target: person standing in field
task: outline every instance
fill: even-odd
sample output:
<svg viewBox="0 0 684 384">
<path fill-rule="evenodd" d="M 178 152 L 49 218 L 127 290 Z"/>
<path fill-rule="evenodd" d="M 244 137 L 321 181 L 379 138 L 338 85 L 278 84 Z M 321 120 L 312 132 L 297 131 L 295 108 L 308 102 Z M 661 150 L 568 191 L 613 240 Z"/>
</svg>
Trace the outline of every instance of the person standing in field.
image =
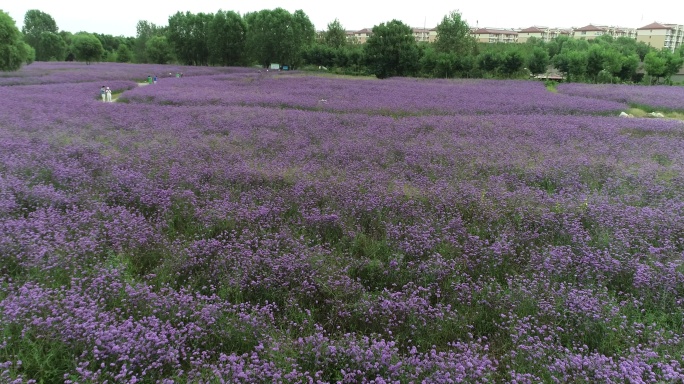
<svg viewBox="0 0 684 384">
<path fill-rule="evenodd" d="M 152 84 L 152 77 L 149 75 L 148 74 L 147 80 L 148 84 Z"/>
<path fill-rule="evenodd" d="M 108 87 L 106 87 L 106 101 L 108 102 L 112 102 L 112 96 L 111 89 Z"/>
<path fill-rule="evenodd" d="M 156 84 L 157 82 L 157 77 L 155 74 L 153 78 L 153 83 Z"/>
<path fill-rule="evenodd" d="M 100 90 L 100 94 L 101 96 L 102 102 L 105 102 L 106 100 L 106 89 L 104 85 L 103 85 Z"/>
</svg>

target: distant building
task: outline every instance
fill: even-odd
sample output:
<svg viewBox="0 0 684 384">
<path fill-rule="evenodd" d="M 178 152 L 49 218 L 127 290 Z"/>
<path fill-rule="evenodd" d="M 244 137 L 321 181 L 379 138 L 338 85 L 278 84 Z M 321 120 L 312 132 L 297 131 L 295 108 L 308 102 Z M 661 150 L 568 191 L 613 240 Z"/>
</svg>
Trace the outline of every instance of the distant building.
<svg viewBox="0 0 684 384">
<path fill-rule="evenodd" d="M 663 24 L 655 22 L 637 29 L 638 33 L 636 40 L 639 42 L 643 42 L 657 49 L 667 49 L 673 52 L 684 44 L 684 25 L 670 24 Z"/>
<path fill-rule="evenodd" d="M 499 29 L 489 28 L 480 28 L 478 29 L 472 30 L 471 34 L 477 42 L 482 43 L 514 43 L 518 42 L 518 32 L 514 30 Z"/>
<path fill-rule="evenodd" d="M 368 38 L 372 35 L 372 28 L 365 28 L 363 29 L 358 31 L 354 31 L 353 34 L 353 38 L 355 43 L 362 44 L 366 42 Z"/>
<path fill-rule="evenodd" d="M 584 27 L 573 29 L 572 37 L 578 39 L 584 39 L 589 40 L 597 38 L 601 36 L 608 35 L 615 38 L 620 37 L 626 37 L 636 39 L 637 34 L 637 30 L 633 28 L 628 28 L 613 26 L 598 26 L 591 24 Z"/>
<path fill-rule="evenodd" d="M 537 39 L 542 41 L 547 42 L 557 37 L 562 36 L 572 36 L 572 29 L 555 28 L 551 28 L 538 26 L 533 26 L 518 31 L 518 43 L 524 43 L 533 37 Z"/>
<path fill-rule="evenodd" d="M 416 42 L 432 42 L 436 41 L 437 33 L 436 28 L 429 29 L 425 28 L 411 28 Z"/>
</svg>

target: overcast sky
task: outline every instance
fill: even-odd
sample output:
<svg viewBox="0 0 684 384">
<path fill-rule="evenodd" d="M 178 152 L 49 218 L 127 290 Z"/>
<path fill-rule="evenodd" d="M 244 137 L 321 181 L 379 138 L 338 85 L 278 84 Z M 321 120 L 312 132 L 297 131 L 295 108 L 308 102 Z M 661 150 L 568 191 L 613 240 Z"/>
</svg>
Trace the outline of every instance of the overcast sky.
<svg viewBox="0 0 684 384">
<path fill-rule="evenodd" d="M 392 1 L 354 0 L 334 1 L 292 0 L 287 1 L 257 0 L 233 2 L 202 0 L 165 0 L 159 1 L 103 0 L 3 0 L 0 8 L 11 16 L 21 30 L 26 10 L 37 9 L 51 15 L 55 20 L 60 30 L 74 32 L 83 31 L 115 35 L 136 36 L 135 25 L 140 20 L 146 20 L 158 25 L 167 25 L 169 16 L 179 11 L 213 13 L 220 9 L 243 13 L 281 7 L 291 12 L 300 9 L 304 11 L 318 30 L 326 29 L 327 24 L 337 18 L 346 30 L 358 30 L 396 19 L 414 27 L 435 27 L 449 11 L 458 10 L 471 26 L 505 28 L 524 28 L 534 25 L 557 27 L 581 27 L 588 24 L 609 25 L 638 28 L 655 21 L 667 23 L 684 24 L 684 0 L 663 1 L 657 6 L 647 6 L 644 1 L 628 0 L 621 1 L 609 0 L 541 1 L 537 0 L 523 1 L 500 0 L 451 2 L 443 0 L 421 1 Z"/>
</svg>

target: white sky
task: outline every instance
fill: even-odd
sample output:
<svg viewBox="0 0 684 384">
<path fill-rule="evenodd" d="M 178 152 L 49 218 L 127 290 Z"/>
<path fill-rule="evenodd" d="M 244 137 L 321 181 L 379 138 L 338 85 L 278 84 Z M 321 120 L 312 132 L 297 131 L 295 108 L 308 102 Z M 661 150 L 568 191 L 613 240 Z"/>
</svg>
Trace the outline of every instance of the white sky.
<svg viewBox="0 0 684 384">
<path fill-rule="evenodd" d="M 328 1 L 296 0 L 283 1 L 269 0 L 256 0 L 233 2 L 202 0 L 180 1 L 176 0 L 146 1 L 118 0 L 1 0 L 0 8 L 15 20 L 19 29 L 23 26 L 23 19 L 27 10 L 36 9 L 52 15 L 60 30 L 74 32 L 83 31 L 113 35 L 134 36 L 136 23 L 140 20 L 146 20 L 158 25 L 167 25 L 169 16 L 179 11 L 213 13 L 220 9 L 243 13 L 281 7 L 291 12 L 300 9 L 304 11 L 318 30 L 325 30 L 328 23 L 338 18 L 345 29 L 356 30 L 397 19 L 413 27 L 435 27 L 451 10 L 459 10 L 466 21 L 472 26 L 504 28 L 524 28 L 534 25 L 554 27 L 581 27 L 591 23 L 599 25 L 613 25 L 636 28 L 644 26 L 654 21 L 669 23 L 684 24 L 684 0 L 671 0 L 656 6 L 645 6 L 644 1 L 628 0 L 579 0 L 562 2 L 545 0 L 513 1 L 508 0 L 470 1 L 453 2 L 444 0 L 420 1 L 337 0 Z"/>
</svg>

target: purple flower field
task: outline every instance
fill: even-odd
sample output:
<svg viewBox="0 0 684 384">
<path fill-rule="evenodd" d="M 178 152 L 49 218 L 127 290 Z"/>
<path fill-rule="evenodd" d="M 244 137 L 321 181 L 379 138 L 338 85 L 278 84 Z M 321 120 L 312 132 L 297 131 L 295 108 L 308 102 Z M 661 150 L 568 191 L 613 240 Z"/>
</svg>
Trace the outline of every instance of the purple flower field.
<svg viewBox="0 0 684 384">
<path fill-rule="evenodd" d="M 162 82 L 157 89 L 141 88 L 127 94 L 126 98 L 132 102 L 168 105 L 199 106 L 215 105 L 228 106 L 257 106 L 324 111 L 414 115 L 447 114 L 489 114 L 494 113 L 523 115 L 532 114 L 613 114 L 627 108 L 626 104 L 582 97 L 548 93 L 543 84 L 518 81 L 469 80 L 452 81 L 432 80 L 389 79 L 381 83 L 367 79 L 358 79 L 342 81 L 333 78 L 307 77 L 282 73 L 253 73 L 247 76 L 243 73 L 236 74 L 184 78 L 177 82 Z"/>
<path fill-rule="evenodd" d="M 682 383 L 684 375 L 684 124 L 676 120 L 611 117 L 617 102 L 546 93 L 540 82 L 434 81 L 408 79 L 364 80 L 256 73 L 252 70 L 198 68 L 183 78 L 160 79 L 159 84 L 138 88 L 124 64 L 92 64 L 62 78 L 63 63 L 39 64 L 45 85 L 28 74 L 35 63 L 2 80 L 15 86 L 0 86 L 0 325 L 0 382 L 130 383 L 358 383 L 611 382 Z M 97 99 L 102 81 L 122 92 L 118 103 L 103 103 Z"/>
<path fill-rule="evenodd" d="M 663 110 L 684 111 L 684 87 L 678 86 L 648 86 L 613 84 L 605 84 L 599 85 L 576 83 L 565 83 L 558 86 L 559 93 L 568 95 L 593 98 L 603 100 L 610 100 L 627 104 Z"/>
</svg>

